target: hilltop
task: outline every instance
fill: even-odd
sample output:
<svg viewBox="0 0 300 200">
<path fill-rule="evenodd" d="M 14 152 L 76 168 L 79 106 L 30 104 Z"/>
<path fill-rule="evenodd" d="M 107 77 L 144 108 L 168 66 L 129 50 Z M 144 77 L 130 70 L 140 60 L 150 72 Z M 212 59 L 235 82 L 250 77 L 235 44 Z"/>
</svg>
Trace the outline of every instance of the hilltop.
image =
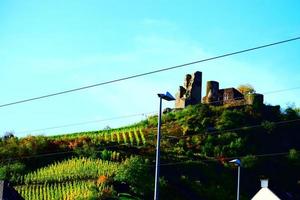
<svg viewBox="0 0 300 200">
<path fill-rule="evenodd" d="M 299 149 L 300 143 L 299 129 L 300 125 L 299 109 L 290 107 L 284 110 L 277 106 L 261 105 L 263 106 L 247 105 L 236 107 L 216 106 L 204 104 L 198 104 L 166 112 L 162 117 L 162 132 L 161 191 L 162 199 L 192 199 L 235 199 L 236 168 L 227 163 L 232 158 L 238 158 L 242 159 L 241 199 L 250 199 L 259 188 L 259 178 L 263 176 L 270 179 L 273 187 L 282 193 L 289 192 L 295 199 L 300 198 L 299 189 L 300 176 L 298 170 L 300 163 Z M 38 199 L 42 193 L 45 199 L 51 199 L 54 195 L 59 199 L 66 199 L 63 193 L 75 195 L 71 199 L 106 199 L 110 198 L 121 199 L 152 199 L 157 122 L 157 116 L 152 116 L 147 119 L 136 124 L 118 129 L 105 130 L 68 134 L 48 137 L 42 136 L 31 136 L 20 138 L 9 135 L 3 137 L 0 143 L 0 154 L 1 162 L 0 175 L 2 179 L 9 179 L 26 199 Z"/>
</svg>

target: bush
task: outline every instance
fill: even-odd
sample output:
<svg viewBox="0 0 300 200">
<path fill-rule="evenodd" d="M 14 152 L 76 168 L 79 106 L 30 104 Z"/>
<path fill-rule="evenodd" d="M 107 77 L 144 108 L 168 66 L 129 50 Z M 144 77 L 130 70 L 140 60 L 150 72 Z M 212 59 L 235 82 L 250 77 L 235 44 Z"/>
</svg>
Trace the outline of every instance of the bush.
<svg viewBox="0 0 300 200">
<path fill-rule="evenodd" d="M 248 155 L 246 156 L 241 159 L 241 163 L 242 167 L 247 168 L 253 168 L 257 163 L 257 157 L 253 155 Z"/>
<path fill-rule="evenodd" d="M 298 160 L 300 158 L 299 154 L 296 149 L 290 149 L 289 151 L 288 158 L 293 161 L 296 160 Z"/>
<path fill-rule="evenodd" d="M 101 159 L 106 160 L 111 160 L 112 152 L 105 149 L 101 152 Z"/>
<path fill-rule="evenodd" d="M 170 122 L 174 121 L 175 119 L 175 113 L 173 112 L 169 112 L 163 115 L 162 116 L 162 121 L 163 123 Z"/>
<path fill-rule="evenodd" d="M 245 117 L 243 112 L 236 110 L 230 111 L 232 110 L 225 110 L 221 115 L 217 122 L 217 128 L 221 130 L 231 129 L 232 128 L 239 127 L 245 125 Z"/>
<path fill-rule="evenodd" d="M 263 121 L 261 124 L 264 129 L 266 129 L 267 133 L 271 134 L 274 130 L 276 126 L 274 122 L 267 121 Z"/>
<path fill-rule="evenodd" d="M 74 150 L 77 155 L 81 157 L 84 157 L 97 158 L 97 152 L 96 147 L 91 144 L 85 143 L 80 147 L 78 146 L 75 147 L 75 150 Z"/>
<path fill-rule="evenodd" d="M 128 184 L 133 192 L 140 195 L 147 195 L 151 194 L 153 182 L 154 182 L 153 178 L 149 172 L 148 162 L 145 162 L 142 158 L 138 157 L 132 157 L 130 158 L 125 160 L 124 162 L 119 168 L 114 179 L 119 182 L 124 182 Z"/>
<path fill-rule="evenodd" d="M 19 177 L 23 174 L 24 174 L 25 170 L 25 165 L 23 163 L 17 162 L 15 163 L 9 164 L 1 166 L 0 169 L 0 179 L 3 180 L 10 180 L 14 182 L 18 181 Z"/>
<path fill-rule="evenodd" d="M 299 168 L 300 164 L 300 153 L 295 149 L 291 149 L 290 148 L 289 153 L 287 157 L 290 164 L 296 166 L 294 167 Z"/>
<path fill-rule="evenodd" d="M 148 121 L 147 125 L 148 124 L 151 128 L 152 125 L 152 127 L 156 127 L 158 123 L 158 118 L 156 114 L 155 116 L 151 116 L 147 119 Z"/>
<path fill-rule="evenodd" d="M 287 120 L 291 120 L 299 118 L 299 114 L 296 109 L 291 106 L 287 108 L 286 108 L 284 112 L 284 119 Z"/>
<path fill-rule="evenodd" d="M 203 133 L 207 128 L 210 124 L 210 120 L 208 120 L 208 116 L 210 115 L 210 110 L 208 106 L 203 104 L 199 104 L 194 106 L 189 106 L 180 112 L 177 112 L 175 117 L 179 122 L 182 127 L 183 133 L 184 135 L 188 134 Z"/>
<path fill-rule="evenodd" d="M 203 141 L 202 150 L 202 154 L 208 156 L 214 156 L 218 157 L 221 156 L 233 156 L 241 153 L 241 149 L 243 148 L 244 144 L 244 140 L 235 133 L 233 132 L 227 132 L 225 133 L 219 134 L 214 136 L 212 135 L 208 135 L 206 139 Z"/>
</svg>

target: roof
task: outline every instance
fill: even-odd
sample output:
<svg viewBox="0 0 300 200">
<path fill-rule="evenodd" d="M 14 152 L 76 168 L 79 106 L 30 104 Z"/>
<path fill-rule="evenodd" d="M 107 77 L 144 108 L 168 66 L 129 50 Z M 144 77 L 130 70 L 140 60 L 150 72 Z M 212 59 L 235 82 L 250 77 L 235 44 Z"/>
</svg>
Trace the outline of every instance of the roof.
<svg viewBox="0 0 300 200">
<path fill-rule="evenodd" d="M 6 181 L 0 180 L 0 199 L 3 200 L 24 200 L 13 187 L 10 186 L 8 181 Z"/>
<path fill-rule="evenodd" d="M 243 95 L 240 91 L 235 88 L 231 87 L 232 88 L 224 88 L 219 90 L 220 93 L 228 92 L 232 92 L 236 95 L 240 96 L 244 96 Z"/>
<path fill-rule="evenodd" d="M 270 189 L 266 188 L 261 188 L 251 200 L 280 200 L 280 198 L 275 195 Z"/>
</svg>

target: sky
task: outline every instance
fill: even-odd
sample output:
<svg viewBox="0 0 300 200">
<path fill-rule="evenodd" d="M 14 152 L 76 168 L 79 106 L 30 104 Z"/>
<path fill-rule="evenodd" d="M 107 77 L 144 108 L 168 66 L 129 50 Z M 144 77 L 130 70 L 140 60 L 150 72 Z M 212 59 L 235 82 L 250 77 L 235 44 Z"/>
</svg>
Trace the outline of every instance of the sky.
<svg viewBox="0 0 300 200">
<path fill-rule="evenodd" d="M 2 0 L 0 4 L 0 105 L 25 99 L 107 81 L 215 56 L 278 41 L 300 36 L 300 0 L 275 1 L 255 0 L 251 1 L 195 0 L 159 0 L 155 1 L 139 0 L 114 0 L 110 1 L 94 0 L 25 0 Z M 300 40 L 292 42 L 255 51 L 137 78 L 58 96 L 0 108 L 0 135 L 12 130 L 19 137 L 29 135 L 51 135 L 101 129 L 107 126 L 115 128 L 133 123 L 146 118 L 150 113 L 158 111 L 159 100 L 156 94 L 168 91 L 175 96 L 179 86 L 183 84 L 185 74 L 203 71 L 203 89 L 207 80 L 218 80 L 221 88 L 236 87 L 242 84 L 251 84 L 259 94 L 300 86 Z M 299 90 L 295 89 L 265 95 L 265 103 L 285 107 L 289 105 L 300 106 Z M 46 130 L 46 128 L 93 121 L 99 122 Z M 174 107 L 174 102 L 164 102 L 163 107 Z M 115 119 L 121 116 L 132 116 L 130 117 Z"/>
</svg>

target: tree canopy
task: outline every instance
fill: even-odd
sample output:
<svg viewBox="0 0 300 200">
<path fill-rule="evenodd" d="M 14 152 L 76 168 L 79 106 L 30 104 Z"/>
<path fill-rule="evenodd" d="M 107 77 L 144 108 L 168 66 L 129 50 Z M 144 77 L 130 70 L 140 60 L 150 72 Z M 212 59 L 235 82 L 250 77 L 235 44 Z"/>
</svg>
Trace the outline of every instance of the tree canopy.
<svg viewBox="0 0 300 200">
<path fill-rule="evenodd" d="M 239 85 L 237 89 L 243 94 L 245 95 L 246 94 L 251 94 L 256 92 L 253 86 L 249 84 L 241 84 L 243 85 Z"/>
</svg>

